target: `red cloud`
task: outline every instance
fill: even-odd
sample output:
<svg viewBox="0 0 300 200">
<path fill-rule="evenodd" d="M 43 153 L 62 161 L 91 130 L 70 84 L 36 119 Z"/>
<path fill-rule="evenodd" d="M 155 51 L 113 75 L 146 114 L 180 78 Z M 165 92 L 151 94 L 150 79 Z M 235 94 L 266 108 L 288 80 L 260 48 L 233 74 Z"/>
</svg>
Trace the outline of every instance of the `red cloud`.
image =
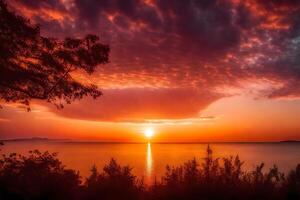
<svg viewBox="0 0 300 200">
<path fill-rule="evenodd" d="M 99 70 L 94 78 L 82 77 L 85 82 L 90 79 L 104 89 L 105 96 L 98 101 L 94 102 L 87 100 L 74 105 L 68 106 L 62 111 L 53 110 L 61 115 L 72 117 L 108 120 L 123 120 L 127 118 L 178 118 L 191 117 L 197 115 L 198 111 L 222 96 L 216 93 L 216 89 L 230 87 L 238 87 L 240 82 L 262 80 L 277 83 L 265 93 L 266 97 L 274 98 L 283 97 L 300 97 L 300 57 L 299 53 L 300 21 L 300 1 L 258 1 L 254 0 L 238 1 L 216 0 L 204 1 L 160 0 L 150 1 L 132 0 L 128 1 L 118 0 L 105 1 L 93 0 L 88 1 L 76 0 L 65 1 L 55 0 L 43 1 L 21 0 L 9 2 L 11 6 L 22 12 L 29 12 L 31 20 L 40 23 L 45 34 L 60 37 L 72 35 L 74 36 L 92 32 L 100 34 L 103 41 L 111 45 L 111 64 Z M 52 13 L 67 13 L 58 17 Z M 119 90 L 108 90 L 108 88 L 119 88 Z M 226 89 L 221 92 L 227 94 Z M 95 105 L 97 110 L 93 109 Z"/>
<path fill-rule="evenodd" d="M 96 101 L 92 99 L 88 99 L 66 106 L 63 110 L 58 110 L 52 106 L 52 112 L 65 117 L 86 120 L 112 121 L 119 122 L 124 122 L 157 119 L 178 119 L 194 117 L 200 117 L 199 111 L 200 111 L 212 102 L 220 98 L 222 95 L 212 95 L 204 90 L 202 91 L 189 88 L 187 89 L 170 89 L 133 88 L 129 89 L 116 89 L 104 90 L 104 96 Z"/>
</svg>

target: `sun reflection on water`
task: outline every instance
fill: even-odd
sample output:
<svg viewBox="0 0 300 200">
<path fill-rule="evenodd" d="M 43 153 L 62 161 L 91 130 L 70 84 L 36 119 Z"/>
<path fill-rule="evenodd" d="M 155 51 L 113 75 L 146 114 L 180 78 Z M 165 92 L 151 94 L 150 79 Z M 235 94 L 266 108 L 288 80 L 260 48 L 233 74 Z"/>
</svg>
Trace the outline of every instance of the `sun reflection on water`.
<svg viewBox="0 0 300 200">
<path fill-rule="evenodd" d="M 152 159 L 151 144 L 149 141 L 147 144 L 147 152 L 146 167 L 146 180 L 147 182 L 151 182 L 152 174 Z"/>
</svg>

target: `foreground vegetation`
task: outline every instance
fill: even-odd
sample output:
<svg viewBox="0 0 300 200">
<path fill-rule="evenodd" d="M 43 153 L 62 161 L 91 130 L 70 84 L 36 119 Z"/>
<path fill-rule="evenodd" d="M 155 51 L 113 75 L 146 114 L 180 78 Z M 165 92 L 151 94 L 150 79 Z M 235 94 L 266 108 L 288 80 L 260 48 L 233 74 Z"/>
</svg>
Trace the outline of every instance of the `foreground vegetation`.
<svg viewBox="0 0 300 200">
<path fill-rule="evenodd" d="M 160 200 L 219 199 L 245 200 L 268 199 L 276 200 L 283 199 L 300 199 L 300 164 L 286 175 L 278 171 L 276 166 L 272 167 L 269 171 L 263 172 L 264 164 L 259 165 L 252 171 L 247 172 L 242 170 L 243 161 L 242 163 L 238 156 L 228 158 L 216 159 L 212 157 L 212 151 L 208 146 L 206 156 L 202 163 L 198 163 L 195 159 L 188 161 L 181 166 L 173 167 L 167 166 L 165 174 L 160 181 L 157 181 L 150 186 L 145 186 L 142 180 L 133 175 L 129 166 L 121 166 L 113 159 L 99 172 L 95 166 L 91 170 L 91 174 L 86 180 L 82 180 L 78 172 L 71 169 L 66 169 L 58 159 L 56 154 L 52 154 L 48 152 L 42 153 L 38 151 L 31 151 L 28 156 L 24 156 L 15 154 L 5 155 L 0 159 L 0 200 L 7 200 L 77 200 L 81 199 L 98 200 L 130 200 Z"/>
</svg>

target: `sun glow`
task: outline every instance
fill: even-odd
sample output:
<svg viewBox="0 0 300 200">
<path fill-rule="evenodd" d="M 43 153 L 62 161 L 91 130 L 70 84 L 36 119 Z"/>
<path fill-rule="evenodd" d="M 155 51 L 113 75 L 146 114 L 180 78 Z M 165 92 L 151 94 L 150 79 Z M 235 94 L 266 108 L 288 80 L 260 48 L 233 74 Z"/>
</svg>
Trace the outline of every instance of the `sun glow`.
<svg viewBox="0 0 300 200">
<path fill-rule="evenodd" d="M 144 133 L 145 137 L 149 138 L 149 139 L 153 137 L 154 133 L 153 129 L 152 128 L 149 128 L 145 129 Z"/>
</svg>

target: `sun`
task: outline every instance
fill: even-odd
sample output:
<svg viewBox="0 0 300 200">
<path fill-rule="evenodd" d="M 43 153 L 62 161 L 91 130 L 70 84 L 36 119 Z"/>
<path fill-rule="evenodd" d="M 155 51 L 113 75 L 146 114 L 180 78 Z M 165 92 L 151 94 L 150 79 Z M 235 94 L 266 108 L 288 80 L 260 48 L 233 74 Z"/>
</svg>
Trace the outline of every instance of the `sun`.
<svg viewBox="0 0 300 200">
<path fill-rule="evenodd" d="M 154 136 L 154 132 L 152 128 L 148 128 L 146 129 L 145 129 L 144 133 L 145 137 L 150 138 L 148 139 L 152 138 L 153 134 Z"/>
</svg>

